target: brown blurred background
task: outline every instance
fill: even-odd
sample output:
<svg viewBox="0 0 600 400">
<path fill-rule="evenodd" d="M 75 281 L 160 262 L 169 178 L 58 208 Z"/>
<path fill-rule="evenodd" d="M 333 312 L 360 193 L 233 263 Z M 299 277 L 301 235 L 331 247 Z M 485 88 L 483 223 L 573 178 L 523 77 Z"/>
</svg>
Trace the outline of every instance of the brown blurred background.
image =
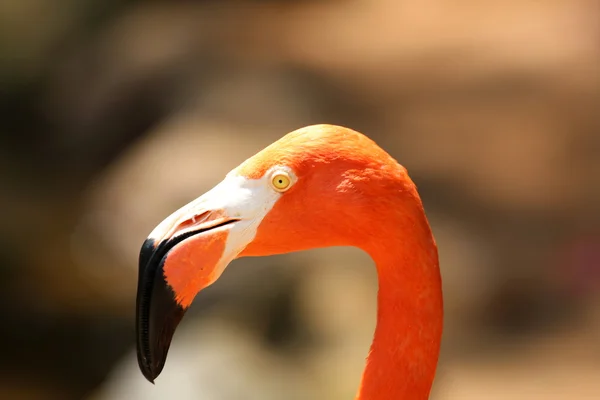
<svg viewBox="0 0 600 400">
<path fill-rule="evenodd" d="M 261 400 L 352 399 L 356 390 L 374 327 L 376 281 L 371 259 L 356 249 L 327 249 L 285 256 L 235 261 L 218 283 L 201 294 L 177 332 L 165 370 L 154 386 L 146 382 L 136 366 L 133 322 L 139 246 L 154 226 L 170 213 L 216 184 L 231 168 L 287 132 L 306 125 L 325 122 L 349 126 L 370 136 L 408 168 L 421 193 L 439 245 L 446 301 L 446 325 L 442 356 L 432 399 L 600 399 L 600 3 L 596 0 L 415 0 L 245 1 L 7 0 L 0 3 L 0 76 L 1 82 L 0 155 L 1 211 L 0 250 L 0 399 L 146 399 Z"/>
</svg>

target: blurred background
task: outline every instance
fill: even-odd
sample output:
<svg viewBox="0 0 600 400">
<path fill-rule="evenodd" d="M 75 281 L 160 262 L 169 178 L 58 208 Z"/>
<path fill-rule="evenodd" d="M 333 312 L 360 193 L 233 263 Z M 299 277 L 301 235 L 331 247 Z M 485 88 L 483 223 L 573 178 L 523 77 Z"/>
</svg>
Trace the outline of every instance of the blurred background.
<svg viewBox="0 0 600 400">
<path fill-rule="evenodd" d="M 406 166 L 418 186 L 439 245 L 445 295 L 446 317 L 443 347 L 432 399 L 600 399 L 600 3 L 596 0 L 286 0 L 239 1 L 7 0 L 0 3 L 0 206 L 0 399 L 149 399 L 262 400 L 351 399 L 355 395 L 374 328 L 376 283 L 374 265 L 366 254 L 351 248 L 326 249 L 285 256 L 235 261 L 216 285 L 201 293 L 176 334 L 165 370 L 153 387 L 138 371 L 134 345 L 134 315 L 138 250 L 145 237 L 165 216 L 218 183 L 229 170 L 287 132 L 315 123 L 341 124 L 366 133 Z"/>
</svg>

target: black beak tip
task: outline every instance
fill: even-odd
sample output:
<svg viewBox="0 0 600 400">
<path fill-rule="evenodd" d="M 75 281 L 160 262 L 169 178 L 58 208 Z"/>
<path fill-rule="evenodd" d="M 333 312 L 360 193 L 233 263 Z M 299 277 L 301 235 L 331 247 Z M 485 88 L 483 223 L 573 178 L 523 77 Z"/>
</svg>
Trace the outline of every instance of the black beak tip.
<svg viewBox="0 0 600 400">
<path fill-rule="evenodd" d="M 152 384 L 156 384 L 154 380 L 156 379 L 157 375 L 152 372 L 149 368 L 146 368 L 140 367 L 140 369 L 143 375 L 146 379 L 146 380 Z"/>
<path fill-rule="evenodd" d="M 155 380 L 159 375 L 161 371 L 154 368 L 151 363 L 142 353 L 138 348 L 137 356 L 138 360 L 138 364 L 141 372 L 148 382 L 155 384 Z"/>
<path fill-rule="evenodd" d="M 168 352 L 174 332 L 185 313 L 185 309 L 176 302 L 174 293 L 164 277 L 164 265 L 168 251 L 177 243 L 167 241 L 156 244 L 154 240 L 148 239 L 143 244 L 140 253 L 140 267 L 138 281 L 136 320 L 137 340 L 137 352 L 139 368 L 146 379 L 151 383 L 160 375 L 165 364 Z"/>
</svg>

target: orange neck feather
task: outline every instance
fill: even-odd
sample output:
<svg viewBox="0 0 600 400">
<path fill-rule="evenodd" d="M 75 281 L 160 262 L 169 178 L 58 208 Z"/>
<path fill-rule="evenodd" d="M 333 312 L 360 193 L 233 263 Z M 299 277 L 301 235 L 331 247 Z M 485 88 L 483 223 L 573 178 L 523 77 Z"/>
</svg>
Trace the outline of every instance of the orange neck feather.
<svg viewBox="0 0 600 400">
<path fill-rule="evenodd" d="M 348 209 L 356 210 L 351 214 L 343 214 L 344 207 L 324 208 L 329 204 L 348 204 L 355 200 L 349 196 L 321 198 L 317 202 L 329 218 L 324 218 L 322 214 L 313 215 L 302 212 L 303 203 L 296 204 L 293 197 L 282 198 L 263 222 L 254 241 L 245 249 L 242 255 L 251 256 L 283 253 L 319 247 L 352 245 L 361 248 L 371 256 L 377 265 L 379 287 L 376 330 L 356 400 L 428 400 L 437 365 L 443 325 L 443 302 L 437 248 L 415 187 L 406 175 L 398 186 L 383 189 L 362 206 L 355 204 Z M 369 190 L 378 192 L 371 179 Z M 287 226 L 297 226 L 298 230 L 289 230 Z M 309 198 L 317 193 L 297 197 Z"/>
<path fill-rule="evenodd" d="M 437 250 L 425 219 L 422 224 L 413 225 L 412 229 L 405 224 L 396 227 L 396 235 L 382 241 L 378 247 L 366 249 L 377 264 L 379 287 L 378 298 L 377 323 L 373 340 L 356 400 L 427 400 L 429 396 L 437 365 L 443 325 L 443 308 L 440 273 L 438 266 Z"/>
</svg>

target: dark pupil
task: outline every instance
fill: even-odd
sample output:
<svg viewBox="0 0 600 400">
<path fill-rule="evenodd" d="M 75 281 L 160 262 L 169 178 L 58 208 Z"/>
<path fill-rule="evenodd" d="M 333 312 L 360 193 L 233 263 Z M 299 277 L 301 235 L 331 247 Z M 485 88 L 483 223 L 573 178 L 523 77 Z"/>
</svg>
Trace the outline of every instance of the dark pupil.
<svg viewBox="0 0 600 400">
<path fill-rule="evenodd" d="M 280 185 L 282 182 L 281 178 L 279 181 Z"/>
</svg>

